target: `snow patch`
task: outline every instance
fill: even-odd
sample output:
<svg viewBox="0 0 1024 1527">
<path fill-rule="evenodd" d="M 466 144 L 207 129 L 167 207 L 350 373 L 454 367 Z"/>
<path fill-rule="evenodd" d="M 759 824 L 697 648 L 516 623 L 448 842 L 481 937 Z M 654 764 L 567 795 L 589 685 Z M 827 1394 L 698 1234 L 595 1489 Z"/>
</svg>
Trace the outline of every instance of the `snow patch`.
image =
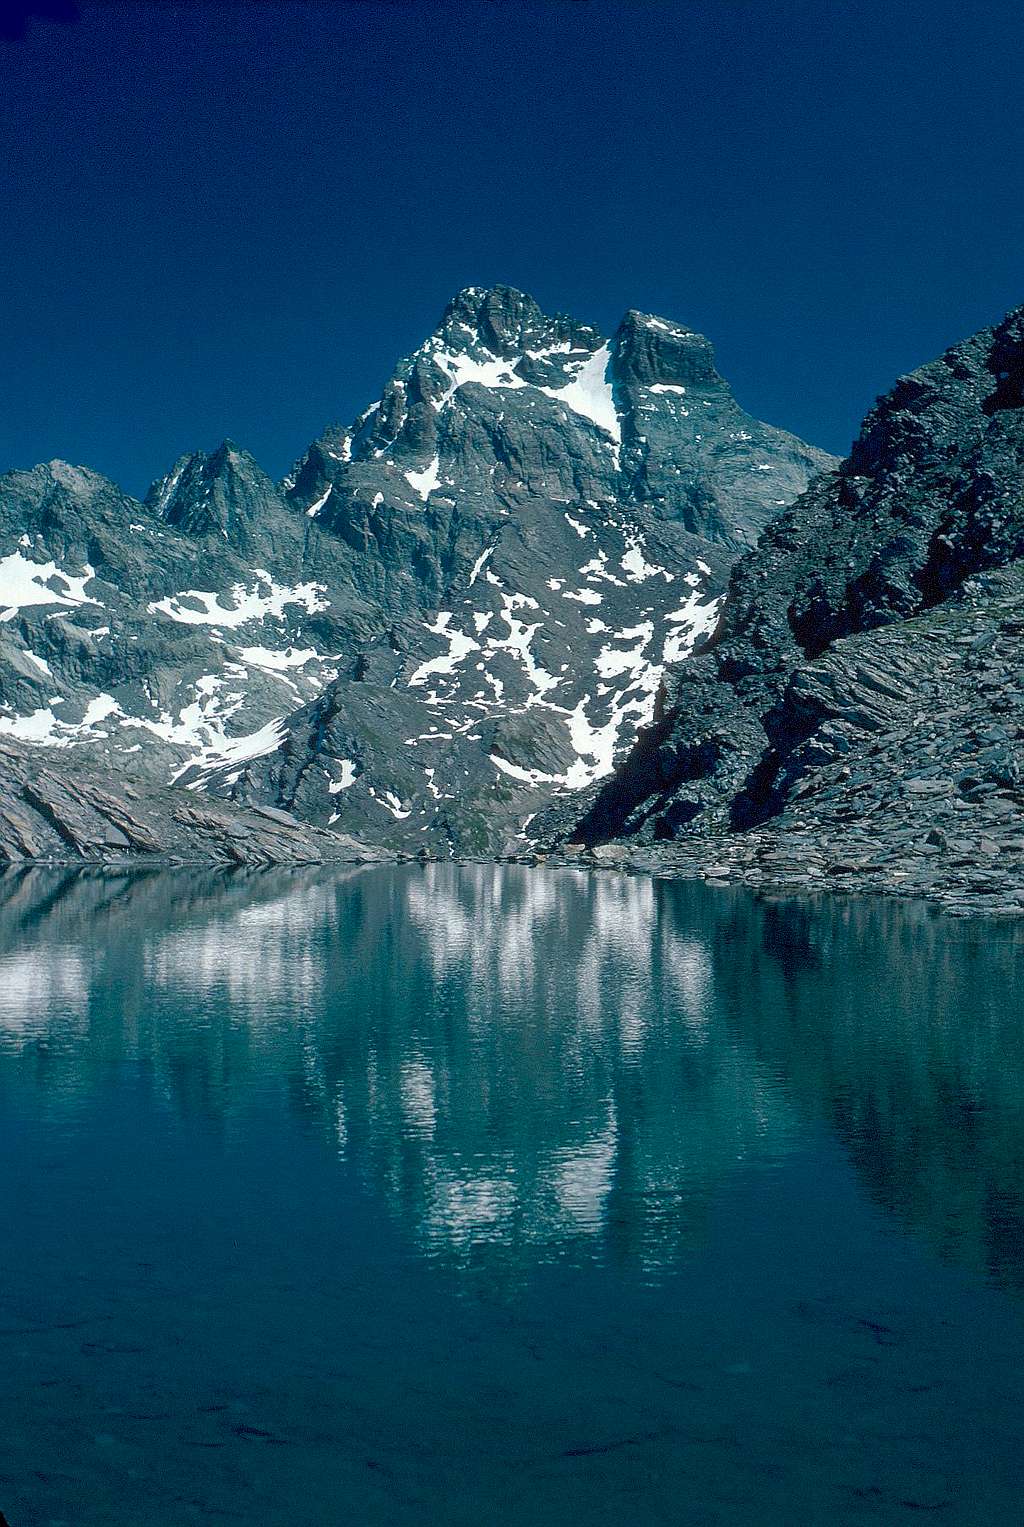
<svg viewBox="0 0 1024 1527">
<path fill-rule="evenodd" d="M 408 680 L 409 687 L 421 686 L 431 674 L 453 674 L 457 666 L 472 651 L 481 649 L 475 640 L 462 631 L 449 629 L 453 612 L 440 612 L 433 625 L 426 624 L 425 629 L 432 634 L 443 637 L 450 645 L 447 653 L 429 660 L 418 667 Z"/>
<path fill-rule="evenodd" d="M 222 739 L 215 745 L 205 748 L 181 770 L 174 777 L 175 781 L 191 768 L 197 767 L 201 777 L 188 783 L 187 788 L 193 790 L 200 788 L 211 773 L 220 768 L 243 765 L 277 751 L 287 732 L 287 718 L 281 717 L 269 722 L 255 732 L 238 738 Z"/>
<path fill-rule="evenodd" d="M 666 615 L 666 619 L 674 628 L 666 638 L 661 659 L 666 663 L 678 662 L 690 654 L 698 639 L 710 633 L 715 627 L 724 596 L 709 601 L 703 601 L 701 591 L 695 591 L 679 609 Z"/>
<path fill-rule="evenodd" d="M 546 783 L 558 784 L 562 782 L 562 777 L 548 774 L 536 769 L 525 768 L 509 761 L 497 754 L 491 753 L 488 760 L 503 773 L 519 782 L 535 786 Z"/>
<path fill-rule="evenodd" d="M 351 786 L 356 778 L 354 762 L 348 759 L 336 760 L 341 770 L 341 777 L 336 780 L 329 780 L 328 785 L 329 793 L 333 795 Z"/>
<path fill-rule="evenodd" d="M 314 648 L 304 649 L 289 647 L 283 652 L 259 646 L 238 649 L 238 656 L 246 666 L 254 666 L 273 672 L 282 672 L 292 668 L 300 668 L 314 660 L 322 661 L 321 656 Z"/>
<path fill-rule="evenodd" d="M 430 493 L 438 487 L 440 480 L 440 463 L 439 458 L 436 454 L 430 464 L 421 472 L 406 471 L 404 475 L 411 486 L 424 502 L 428 500 Z"/>
<path fill-rule="evenodd" d="M 529 596 L 517 593 L 510 595 L 503 592 L 501 617 L 509 627 L 509 637 L 500 639 L 491 637 L 486 650 L 488 655 L 499 650 L 506 650 L 514 654 L 522 664 L 526 676 L 540 695 L 559 685 L 562 681 L 548 672 L 536 661 L 531 644 L 541 622 L 529 625 L 521 621 L 516 612 L 525 608 L 539 609 L 538 603 Z"/>
<path fill-rule="evenodd" d="M 468 383 L 474 383 L 486 388 L 521 388 L 528 385 L 511 370 L 514 363 L 500 358 L 486 361 L 476 360 L 466 354 L 442 349 L 433 353 L 431 358 L 449 379 L 450 386 L 442 398 L 432 401 L 436 411 L 442 409 L 460 387 Z"/>
<path fill-rule="evenodd" d="M 86 563 L 82 576 L 76 577 L 61 571 L 54 562 L 36 563 L 15 552 L 0 560 L 0 621 L 9 622 L 22 608 L 53 604 L 70 607 L 88 605 L 103 606 L 85 593 L 85 587 L 95 576 L 94 569 Z"/>
<path fill-rule="evenodd" d="M 468 582 L 469 586 L 473 586 L 476 582 L 485 564 L 489 559 L 493 552 L 493 547 L 488 547 L 479 556 L 473 566 Z"/>
<path fill-rule="evenodd" d="M 540 387 L 540 391 L 564 404 L 574 412 L 589 419 L 611 436 L 617 447 L 621 442 L 621 426 L 614 401 L 612 387 L 607 378 L 611 357 L 610 345 L 606 344 L 591 355 L 579 368 L 571 382 L 560 388 Z"/>
<path fill-rule="evenodd" d="M 149 614 L 160 613 L 179 623 L 233 628 L 270 617 L 280 619 L 287 605 L 296 605 L 311 613 L 327 609 L 330 603 L 322 597 L 326 585 L 311 582 L 291 587 L 277 584 L 266 570 L 253 569 L 258 583 L 248 591 L 243 583 L 234 584 L 228 596 L 234 601 L 232 606 L 223 605 L 217 592 L 190 590 L 150 603 L 147 607 Z M 184 604 L 185 599 L 191 601 L 200 608 Z"/>
<path fill-rule="evenodd" d="M 646 315 L 642 315 L 642 321 L 649 327 L 653 327 L 678 337 L 684 336 L 687 331 L 669 323 L 657 317 Z"/>
<path fill-rule="evenodd" d="M 333 485 L 330 485 L 320 498 L 315 501 L 306 511 L 307 517 L 313 517 L 320 513 L 333 491 Z"/>
<path fill-rule="evenodd" d="M 645 556 L 645 545 L 643 537 L 638 531 L 633 532 L 625 531 L 628 548 L 621 560 L 621 565 L 631 582 L 643 582 L 652 577 L 660 575 L 668 582 L 674 581 L 674 575 L 662 567 L 649 563 Z"/>
</svg>

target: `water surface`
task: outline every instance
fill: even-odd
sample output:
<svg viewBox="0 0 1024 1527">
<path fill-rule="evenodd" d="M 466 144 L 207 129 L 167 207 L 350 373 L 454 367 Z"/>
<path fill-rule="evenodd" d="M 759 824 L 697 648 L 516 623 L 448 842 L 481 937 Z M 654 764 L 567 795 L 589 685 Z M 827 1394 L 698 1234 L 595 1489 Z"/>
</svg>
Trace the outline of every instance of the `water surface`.
<svg viewBox="0 0 1024 1527">
<path fill-rule="evenodd" d="M 12 1527 L 172 1527 L 218 1521 L 294 1527 L 346 1524 L 719 1524 L 1022 1523 L 1021 1407 L 1024 1396 L 1024 937 L 1011 923 L 957 923 L 900 904 L 758 900 L 743 891 L 526 868 L 412 866 L 340 873 L 11 873 L 0 880 L 0 1502 Z"/>
</svg>

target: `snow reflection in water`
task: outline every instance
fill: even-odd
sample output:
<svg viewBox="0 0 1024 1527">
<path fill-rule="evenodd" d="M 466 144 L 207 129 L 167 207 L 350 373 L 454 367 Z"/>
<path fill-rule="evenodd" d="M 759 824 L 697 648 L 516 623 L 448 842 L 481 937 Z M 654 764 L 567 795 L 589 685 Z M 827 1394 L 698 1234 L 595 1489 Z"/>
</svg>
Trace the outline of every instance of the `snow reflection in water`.
<svg viewBox="0 0 1024 1527">
<path fill-rule="evenodd" d="M 28 875 L 0 880 L 0 1052 L 47 1044 L 47 1076 L 61 1077 L 61 1100 L 102 1074 L 102 1056 L 150 1067 L 171 1107 L 202 1108 L 242 1134 L 253 1097 L 276 1099 L 372 1189 L 423 1253 L 467 1266 L 490 1256 L 513 1278 L 552 1256 L 627 1257 L 653 1278 L 701 1240 L 709 1207 L 743 1164 L 770 1171 L 786 1157 L 809 1116 L 835 1116 L 880 1198 L 910 1219 L 941 1221 L 951 1182 L 963 1191 L 965 1141 L 943 1110 L 948 1088 L 1006 1090 L 1015 1071 L 1001 1052 L 1021 1043 L 1020 1026 L 1003 1021 L 1017 935 L 984 949 L 1000 975 L 978 989 L 976 935 L 960 933 L 975 953 L 963 959 L 926 915 L 892 907 L 768 905 L 748 896 L 610 874 L 478 865 L 428 865 L 389 870 L 248 875 Z M 1010 1148 L 992 1151 L 995 1203 L 1012 1201 Z M 985 1047 L 966 1049 L 960 1011 L 986 1004 Z M 922 1012 L 953 1081 L 922 1060 Z M 921 1121 L 903 1117 L 893 1098 L 923 1109 L 938 1143 L 928 1151 Z M 1017 1118 L 1015 1094 L 986 1118 Z M 886 1116 L 897 1148 L 870 1122 Z M 982 1186 L 971 1178 L 967 1188 L 981 1210 Z M 959 1072 L 981 1068 L 984 1078 L 963 1083 Z M 895 1094 L 887 1066 L 904 1078 Z"/>
</svg>

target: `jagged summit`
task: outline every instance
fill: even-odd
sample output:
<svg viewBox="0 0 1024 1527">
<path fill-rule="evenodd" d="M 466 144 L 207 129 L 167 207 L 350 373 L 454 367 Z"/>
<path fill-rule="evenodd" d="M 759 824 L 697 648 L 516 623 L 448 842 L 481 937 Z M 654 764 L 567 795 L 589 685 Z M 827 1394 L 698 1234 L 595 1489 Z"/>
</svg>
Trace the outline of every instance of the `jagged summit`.
<svg viewBox="0 0 1024 1527">
<path fill-rule="evenodd" d="M 481 348 L 505 360 L 536 360 L 561 351 L 568 354 L 596 351 L 607 345 L 613 380 L 643 384 L 726 384 L 715 369 L 712 344 L 703 334 L 660 316 L 629 309 L 611 337 L 565 314 L 545 314 L 533 297 L 511 286 L 498 285 L 488 288 L 474 286 L 463 289 L 448 303 L 439 326 L 414 358 L 441 349 L 470 354 Z M 529 371 L 517 372 L 529 380 Z"/>
<path fill-rule="evenodd" d="M 511 286 L 461 290 L 448 305 L 437 329 L 397 367 L 380 396 L 347 430 L 333 430 L 314 443 L 283 484 L 291 502 L 309 516 L 348 526 L 354 511 L 365 535 L 362 503 L 373 509 L 392 503 L 414 508 L 442 499 L 481 493 L 511 513 L 518 501 L 538 495 L 573 502 L 653 504 L 664 518 L 677 518 L 694 534 L 733 543 L 751 542 L 767 519 L 834 459 L 745 414 L 715 368 L 712 346 L 704 336 L 670 321 L 630 309 L 612 338 L 566 315 L 546 315 L 533 298 Z"/>
<path fill-rule="evenodd" d="M 49 471 L 54 480 L 73 493 L 92 494 L 109 485 L 109 480 L 100 474 L 86 467 L 73 464 L 58 458 L 47 463 L 45 469 Z"/>
<path fill-rule="evenodd" d="M 151 485 L 145 501 L 151 505 L 168 504 L 187 472 L 201 472 L 209 481 L 232 477 L 270 480 L 251 454 L 230 438 L 226 438 L 210 452 L 200 450 L 183 453 L 175 462 L 169 471 Z"/>
<path fill-rule="evenodd" d="M 467 287 L 455 295 L 445 308 L 441 321 L 432 338 L 457 351 L 482 347 L 498 357 L 511 358 L 554 344 L 566 344 L 572 348 L 593 349 L 602 341 L 596 330 L 564 314 L 546 315 L 531 296 L 510 286 L 497 285 L 492 287 Z"/>
<path fill-rule="evenodd" d="M 121 492 L 116 484 L 102 474 L 88 467 L 58 458 L 39 463 L 30 468 L 15 468 L 0 474 L 0 492 L 32 495 L 49 494 L 54 501 L 69 502 L 75 500 L 85 502 L 104 492 Z"/>
<path fill-rule="evenodd" d="M 715 387 L 729 389 L 715 368 L 713 346 L 704 335 L 658 317 L 630 310 L 623 319 L 612 342 L 614 380 L 624 385 L 692 387 Z"/>
<path fill-rule="evenodd" d="M 682 324 L 636 309 L 627 310 L 611 339 L 595 327 L 563 313 L 546 314 L 532 296 L 512 286 L 498 284 L 491 287 L 471 286 L 460 290 L 447 304 L 438 327 L 422 349 L 441 339 L 450 346 L 470 349 L 479 343 L 507 360 L 524 354 L 552 341 L 591 351 L 608 342 L 613 350 L 624 344 L 645 342 L 669 351 L 677 347 L 709 355 L 711 366 L 710 375 L 716 380 L 710 343 L 704 335 Z M 707 366 L 697 366 L 695 377 L 707 373 Z"/>
<path fill-rule="evenodd" d="M 108 478 L 89 468 L 56 459 L 27 470 L 14 470 L 0 475 L 0 545 L 24 552 L 26 540 L 49 558 L 80 573 L 84 565 L 125 565 L 128 523 L 149 518 L 145 509 Z"/>
</svg>

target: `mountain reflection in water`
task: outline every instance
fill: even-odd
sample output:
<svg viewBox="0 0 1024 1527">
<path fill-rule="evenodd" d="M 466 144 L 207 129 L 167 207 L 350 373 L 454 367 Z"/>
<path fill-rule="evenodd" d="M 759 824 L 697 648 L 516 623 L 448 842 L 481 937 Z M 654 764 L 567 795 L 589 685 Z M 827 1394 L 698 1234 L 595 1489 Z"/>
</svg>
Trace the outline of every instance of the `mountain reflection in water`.
<svg viewBox="0 0 1024 1527">
<path fill-rule="evenodd" d="M 419 1254 L 514 1289 L 545 1261 L 596 1259 L 655 1281 L 703 1242 L 708 1214 L 738 1170 L 772 1171 L 816 1129 L 833 1135 L 856 1168 L 862 1193 L 946 1260 L 1008 1287 L 1024 1287 L 1024 991 L 1021 932 L 1012 924 L 959 924 L 898 903 L 764 901 L 738 891 L 567 870 L 435 865 L 348 872 L 185 873 L 12 872 L 0 880 L 0 1108 L 16 1112 L 28 1096 L 53 1132 L 126 1069 L 145 1079 L 152 1107 L 230 1143 L 287 1116 L 355 1173 Z"/>
</svg>

